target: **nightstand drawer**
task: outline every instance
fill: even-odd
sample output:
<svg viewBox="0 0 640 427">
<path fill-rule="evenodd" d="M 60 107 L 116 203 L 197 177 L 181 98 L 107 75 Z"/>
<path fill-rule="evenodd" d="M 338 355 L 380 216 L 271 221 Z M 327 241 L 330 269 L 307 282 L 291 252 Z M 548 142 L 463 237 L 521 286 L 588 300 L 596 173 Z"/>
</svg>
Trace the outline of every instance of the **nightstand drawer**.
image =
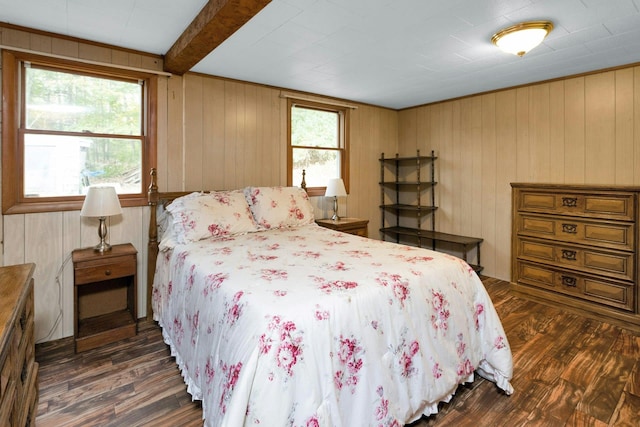
<svg viewBox="0 0 640 427">
<path fill-rule="evenodd" d="M 368 237 L 368 231 L 366 227 L 357 227 L 359 228 L 347 229 L 343 230 L 344 232 L 356 235 L 363 237 Z"/>
<path fill-rule="evenodd" d="M 368 220 L 356 218 L 341 218 L 337 220 L 327 219 L 320 219 L 316 220 L 317 224 L 323 227 L 346 233 L 364 237 L 368 237 Z"/>
<path fill-rule="evenodd" d="M 113 259 L 108 263 L 97 263 L 97 265 L 86 265 L 95 263 L 86 262 L 80 267 L 75 269 L 75 284 L 79 285 L 96 282 L 97 281 L 107 280 L 134 275 L 136 272 L 136 259 L 128 256 L 125 260 L 117 259 Z"/>
</svg>

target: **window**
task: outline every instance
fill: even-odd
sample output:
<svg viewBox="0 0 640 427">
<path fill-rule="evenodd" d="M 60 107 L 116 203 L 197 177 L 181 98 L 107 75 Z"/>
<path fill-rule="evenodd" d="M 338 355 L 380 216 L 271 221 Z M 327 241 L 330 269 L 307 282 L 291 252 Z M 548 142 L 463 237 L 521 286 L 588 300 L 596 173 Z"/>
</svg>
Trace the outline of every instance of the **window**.
<svg viewBox="0 0 640 427">
<path fill-rule="evenodd" d="M 115 187 L 123 206 L 146 205 L 148 172 L 155 161 L 155 125 L 150 118 L 155 116 L 155 77 L 143 73 L 76 63 L 28 54 L 3 51 L 3 90 L 8 100 L 3 109 L 3 213 L 20 213 L 80 209 L 84 195 L 89 185 L 108 184 Z"/>
<path fill-rule="evenodd" d="M 289 143 L 289 163 L 288 185 L 300 185 L 302 178 L 302 171 L 304 170 L 308 193 L 312 196 L 322 196 L 325 192 L 327 181 L 332 178 L 342 178 L 348 191 L 348 151 L 347 146 L 348 124 L 348 108 L 290 99 L 288 103 Z"/>
</svg>

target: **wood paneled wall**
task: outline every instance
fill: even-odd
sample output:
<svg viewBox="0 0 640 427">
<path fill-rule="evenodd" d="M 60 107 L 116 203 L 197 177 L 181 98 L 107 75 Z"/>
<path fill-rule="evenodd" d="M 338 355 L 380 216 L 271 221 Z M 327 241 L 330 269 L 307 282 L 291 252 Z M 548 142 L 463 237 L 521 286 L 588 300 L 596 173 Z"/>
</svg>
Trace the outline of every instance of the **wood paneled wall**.
<svg viewBox="0 0 640 427">
<path fill-rule="evenodd" d="M 510 279 L 511 213 L 511 182 L 536 182 L 625 185 L 640 185 L 640 67 L 635 66 L 479 95 L 399 111 L 399 152 L 408 155 L 415 154 L 416 149 L 427 151 L 433 149 L 438 153 L 436 198 L 439 208 L 436 214 L 436 226 L 440 231 L 483 237 L 482 260 L 487 275 L 506 280 Z"/>
<path fill-rule="evenodd" d="M 158 150 L 157 164 L 160 191 L 241 188 L 248 185 L 286 185 L 286 98 L 281 98 L 279 89 L 196 74 L 182 76 L 162 77 L 158 79 Z M 3 225 L 4 265 L 35 261 L 36 340 L 51 340 L 73 335 L 73 270 L 69 257 L 73 249 L 95 245 L 97 241 L 97 221 L 80 217 L 78 211 L 2 216 Z M 397 148 L 397 111 L 358 104 L 351 114 L 350 140 L 351 188 L 349 197 L 340 201 L 340 214 L 370 218 L 369 234 L 375 237 L 379 226 L 378 175 L 377 160 L 381 151 L 395 152 Z M 163 65 L 157 56 L 136 53 L 34 32 L 0 26 L 0 44 L 64 56 L 159 71 Z M 143 207 L 125 209 L 121 218 L 112 219 L 109 229 L 109 239 L 112 244 L 131 242 L 138 250 L 138 315 L 146 316 L 146 276 L 148 209 Z M 329 217 L 333 206 L 322 197 L 312 199 L 317 217 Z M 62 321 L 53 329 L 59 315 Z"/>
<path fill-rule="evenodd" d="M 248 185 L 286 185 L 287 139 L 287 103 L 280 89 L 196 74 L 168 78 L 166 109 L 158 114 L 166 119 L 166 129 L 159 129 L 159 135 L 167 135 L 167 144 L 158 147 L 159 187 L 172 191 L 198 189 L 226 189 L 241 188 Z M 339 211 L 341 215 L 368 218 L 370 234 L 376 237 L 380 222 L 378 193 L 379 172 L 377 159 L 382 151 L 395 153 L 397 149 L 397 111 L 371 106 L 353 104 L 357 106 L 351 111 L 350 136 L 350 194 L 346 200 L 340 200 Z M 330 216 L 333 204 L 322 197 L 312 198 L 317 218 Z"/>
</svg>

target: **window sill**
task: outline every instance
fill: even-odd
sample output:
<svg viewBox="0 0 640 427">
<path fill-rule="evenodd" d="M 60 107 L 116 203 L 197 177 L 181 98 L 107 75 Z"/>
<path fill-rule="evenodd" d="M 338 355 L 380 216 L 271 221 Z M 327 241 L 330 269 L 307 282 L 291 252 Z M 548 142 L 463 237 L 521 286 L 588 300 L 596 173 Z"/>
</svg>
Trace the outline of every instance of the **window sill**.
<svg viewBox="0 0 640 427">
<path fill-rule="evenodd" d="M 3 205 L 2 215 L 6 215 L 36 213 L 68 211 L 77 210 L 81 210 L 85 198 L 81 198 L 76 200 L 34 201 L 30 202 L 14 203 L 6 209 Z M 146 195 L 142 196 L 137 195 L 132 197 L 120 197 L 120 203 L 122 207 L 148 206 L 148 201 Z"/>
</svg>

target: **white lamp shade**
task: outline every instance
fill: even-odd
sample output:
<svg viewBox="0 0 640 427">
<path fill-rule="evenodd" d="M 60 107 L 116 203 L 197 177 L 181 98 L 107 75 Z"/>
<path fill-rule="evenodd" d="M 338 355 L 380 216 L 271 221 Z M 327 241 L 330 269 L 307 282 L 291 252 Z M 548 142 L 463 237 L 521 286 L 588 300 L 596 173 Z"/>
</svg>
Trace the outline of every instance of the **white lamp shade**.
<svg viewBox="0 0 640 427">
<path fill-rule="evenodd" d="M 347 193 L 344 184 L 343 180 L 340 178 L 333 178 L 335 179 L 330 179 L 327 185 L 325 195 L 327 197 L 340 197 L 347 196 Z"/>
<path fill-rule="evenodd" d="M 94 217 L 106 217 L 121 214 L 122 211 L 120 203 L 114 187 L 110 186 L 91 186 L 89 188 L 80 213 L 81 216 Z"/>
</svg>

